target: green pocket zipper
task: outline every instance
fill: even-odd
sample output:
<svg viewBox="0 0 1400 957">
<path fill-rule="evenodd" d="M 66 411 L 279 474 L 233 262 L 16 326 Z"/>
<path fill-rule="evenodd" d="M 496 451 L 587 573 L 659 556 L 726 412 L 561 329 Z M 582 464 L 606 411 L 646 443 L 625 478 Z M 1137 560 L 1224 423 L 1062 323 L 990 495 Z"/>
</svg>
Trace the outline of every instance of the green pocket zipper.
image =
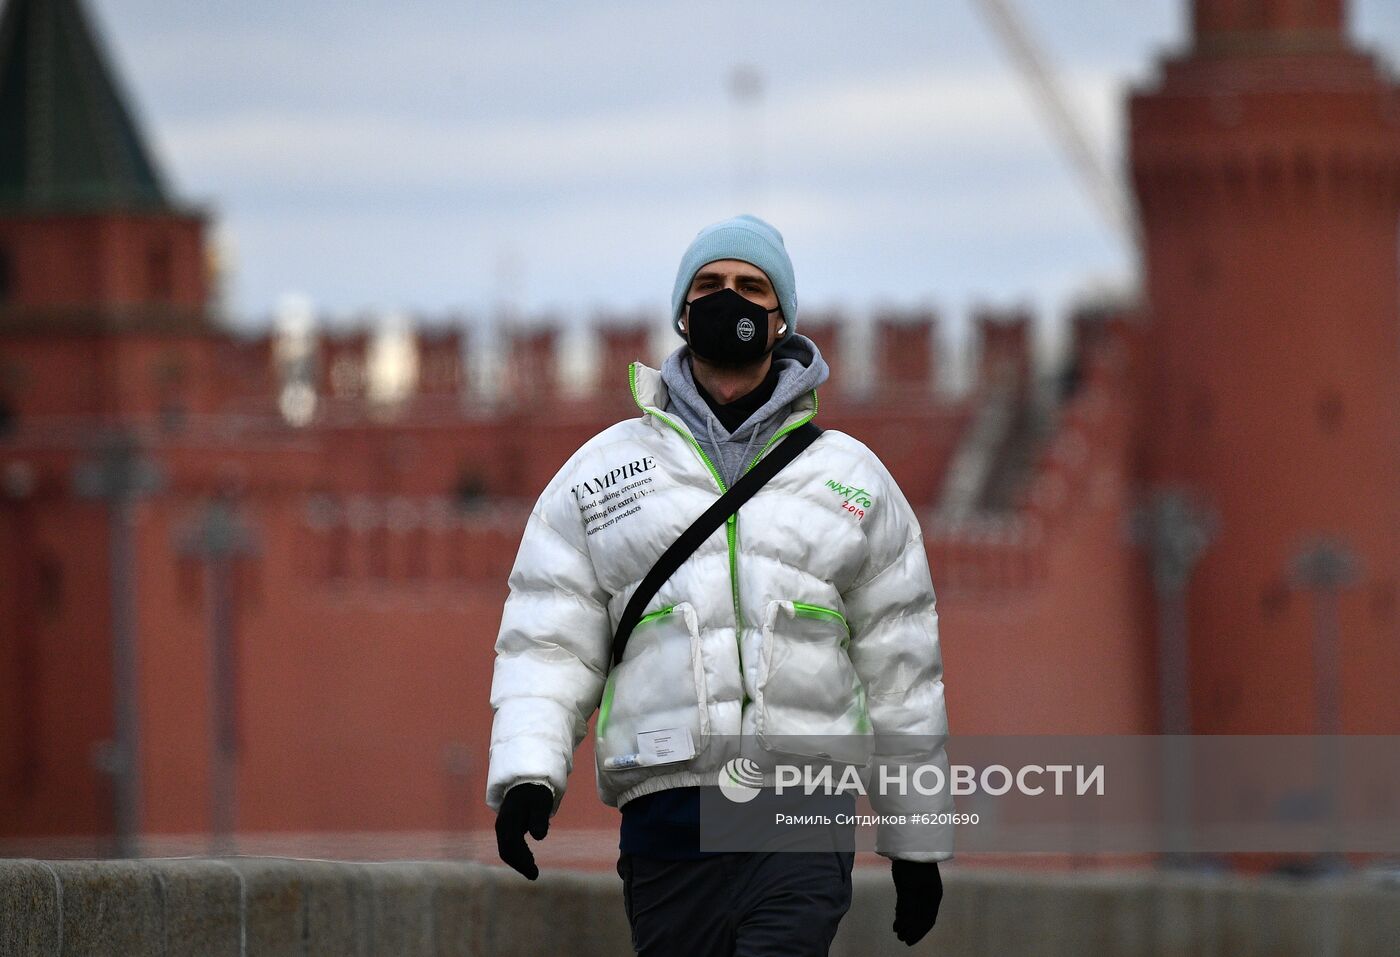
<svg viewBox="0 0 1400 957">
<path fill-rule="evenodd" d="M 840 621 L 849 639 L 849 624 L 843 615 L 834 609 L 803 602 L 793 601 L 792 603 L 795 614 L 802 617 L 834 619 Z"/>
<path fill-rule="evenodd" d="M 609 719 L 614 691 L 614 672 L 610 671 L 606 679 L 602 700 L 600 706 L 595 736 L 597 740 L 601 741 Z M 672 604 L 647 614 L 638 620 L 637 627 L 672 613 L 676 606 Z"/>
</svg>

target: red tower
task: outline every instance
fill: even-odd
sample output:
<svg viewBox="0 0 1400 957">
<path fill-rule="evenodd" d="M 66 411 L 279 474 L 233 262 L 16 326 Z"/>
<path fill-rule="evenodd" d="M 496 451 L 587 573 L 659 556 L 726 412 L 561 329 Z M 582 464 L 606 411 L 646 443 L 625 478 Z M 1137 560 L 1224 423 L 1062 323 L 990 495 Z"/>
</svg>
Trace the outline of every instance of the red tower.
<svg viewBox="0 0 1400 957">
<path fill-rule="evenodd" d="M 52 332 L 63 326 L 87 329 L 122 326 L 125 312 L 147 323 L 163 319 L 186 327 L 203 322 L 207 293 L 202 212 L 179 209 L 169 199 L 164 181 L 118 88 L 98 42 L 75 0 L 16 0 L 6 6 L 0 26 L 0 60 L 11 67 L 0 86 L 0 301 L 11 329 L 26 319 Z"/>
<path fill-rule="evenodd" d="M 115 444 L 102 470 L 83 471 L 87 490 L 113 504 L 105 509 L 74 495 L 70 476 L 90 463 L 88 443 L 100 428 L 150 426 L 175 434 L 221 398 L 209 373 L 215 333 L 209 313 L 203 213 L 174 203 L 78 0 L 10 0 L 0 12 L 0 513 L 0 749 L 0 801 L 7 833 L 98 834 L 140 826 L 136 715 L 141 706 L 134 680 L 118 681 L 115 674 L 133 675 L 140 665 L 111 634 L 133 635 L 151 609 L 135 599 L 142 513 L 126 480 L 150 471 Z"/>
<path fill-rule="evenodd" d="M 1163 62 L 1157 82 L 1130 99 L 1131 163 L 1145 235 L 1144 261 L 1151 308 L 1141 471 L 1148 484 L 1185 486 L 1216 512 L 1218 525 L 1182 593 L 1190 666 L 1190 730 L 1209 733 L 1400 732 L 1400 636 L 1396 592 L 1400 571 L 1400 314 L 1396 227 L 1400 216 L 1400 91 L 1369 56 L 1348 43 L 1342 0 L 1194 0 L 1192 46 Z"/>
<path fill-rule="evenodd" d="M 6 337 L 10 362 L 26 366 L 28 382 L 0 374 L 0 418 L 10 421 L 57 415 L 93 415 L 109 421 L 131 413 L 151 415 L 168 413 L 172 394 L 192 384 L 196 344 L 211 333 L 204 212 L 174 202 L 98 40 L 76 0 L 11 0 L 0 18 L 0 62 L 7 67 L 0 79 L 0 333 Z M 212 399 L 196 384 L 180 402 L 180 414 L 205 410 Z"/>
</svg>

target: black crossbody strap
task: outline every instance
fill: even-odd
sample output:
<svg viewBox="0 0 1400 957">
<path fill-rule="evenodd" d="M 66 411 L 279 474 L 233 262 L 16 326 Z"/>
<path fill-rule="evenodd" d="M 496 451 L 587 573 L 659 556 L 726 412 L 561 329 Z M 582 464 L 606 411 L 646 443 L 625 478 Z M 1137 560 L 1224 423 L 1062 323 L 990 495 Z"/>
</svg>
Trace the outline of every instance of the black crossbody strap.
<svg viewBox="0 0 1400 957">
<path fill-rule="evenodd" d="M 760 488 L 811 444 L 824 430 L 809 421 L 790 433 L 707 509 L 660 557 L 631 597 L 620 620 L 613 646 L 612 662 L 614 666 L 621 660 L 629 637 L 648 605 L 659 589 L 697 548 L 717 530 Z"/>
</svg>

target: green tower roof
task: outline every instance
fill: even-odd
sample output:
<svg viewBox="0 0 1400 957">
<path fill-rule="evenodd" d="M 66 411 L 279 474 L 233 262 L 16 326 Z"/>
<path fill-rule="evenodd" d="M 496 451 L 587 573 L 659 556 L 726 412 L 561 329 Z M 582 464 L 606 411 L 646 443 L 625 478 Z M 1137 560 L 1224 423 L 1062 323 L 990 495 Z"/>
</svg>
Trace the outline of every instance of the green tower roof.
<svg viewBox="0 0 1400 957">
<path fill-rule="evenodd" d="M 77 0 L 0 0 L 5 3 L 0 19 L 0 212 L 48 212 L 170 209 L 161 176 L 120 93 L 118 84 Z"/>
</svg>

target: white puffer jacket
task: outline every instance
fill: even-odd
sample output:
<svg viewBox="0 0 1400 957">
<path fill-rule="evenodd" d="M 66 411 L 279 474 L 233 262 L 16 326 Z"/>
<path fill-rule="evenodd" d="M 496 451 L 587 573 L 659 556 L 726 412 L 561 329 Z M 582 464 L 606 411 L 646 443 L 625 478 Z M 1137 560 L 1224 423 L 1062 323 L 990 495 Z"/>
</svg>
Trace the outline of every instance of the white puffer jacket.
<svg viewBox="0 0 1400 957">
<path fill-rule="evenodd" d="M 829 429 L 762 488 L 663 585 L 629 640 L 623 660 L 609 674 L 612 635 L 632 593 L 662 553 L 722 493 L 723 481 L 683 423 L 664 412 L 667 395 L 659 372 L 636 361 L 629 368 L 630 385 L 641 414 L 602 431 L 573 454 L 545 488 L 529 517 L 509 584 L 498 640 L 491 697 L 494 713 L 486 802 L 497 811 L 508 788 L 527 781 L 548 784 L 559 807 L 576 748 L 594 711 L 601 706 L 596 739 L 598 794 L 604 803 L 617 807 L 642 794 L 679 786 L 716 784 L 719 769 L 743 750 L 777 741 L 790 754 L 799 735 L 820 736 L 821 752 L 860 765 L 871 755 L 872 730 L 908 749 L 899 760 L 949 769 L 942 742 L 947 734 L 935 597 L 917 517 L 886 468 L 863 442 Z M 686 729 L 697 753 L 687 761 L 637 766 L 638 731 Z M 929 850 L 931 828 L 913 824 L 879 829 L 878 853 L 914 860 L 946 860 L 950 850 Z M 880 813 L 949 812 L 953 801 L 942 794 L 871 802 Z M 815 389 L 794 401 L 764 452 L 818 411 Z"/>
</svg>

